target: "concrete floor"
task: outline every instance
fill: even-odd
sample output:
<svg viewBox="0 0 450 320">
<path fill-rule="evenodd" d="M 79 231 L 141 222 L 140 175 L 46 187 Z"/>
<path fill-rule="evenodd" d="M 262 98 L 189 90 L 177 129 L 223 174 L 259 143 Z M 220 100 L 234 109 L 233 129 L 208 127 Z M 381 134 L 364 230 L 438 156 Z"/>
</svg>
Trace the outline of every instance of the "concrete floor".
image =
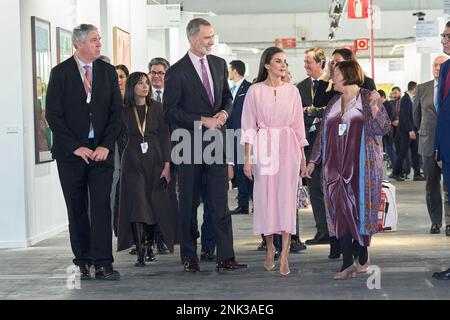
<svg viewBox="0 0 450 320">
<path fill-rule="evenodd" d="M 426 209 L 424 191 L 426 183 L 407 181 L 396 184 L 399 215 L 399 230 L 395 232 L 376 234 L 369 251 L 372 264 L 380 267 L 379 288 L 369 289 L 367 284 L 377 284 L 372 274 L 364 274 L 345 281 L 333 281 L 333 274 L 339 269 L 341 261 L 328 261 L 328 246 L 311 246 L 303 253 L 290 256 L 291 274 L 287 277 L 280 276 L 277 271 L 267 273 L 263 268 L 264 253 L 256 251 L 260 238 L 252 235 L 252 216 L 233 216 L 235 247 L 238 260 L 249 264 L 249 270 L 222 274 L 215 272 L 213 263 L 201 263 L 202 272 L 195 274 L 185 273 L 179 260 L 178 247 L 174 255 L 157 256 L 158 261 L 149 264 L 144 268 L 133 267 L 135 258 L 126 251 L 115 253 L 115 268 L 121 272 L 122 278 L 120 282 L 104 282 L 94 281 L 82 282 L 79 288 L 69 289 L 66 270 L 70 266 L 72 257 L 67 231 L 27 249 L 0 249 L 0 299 L 121 299 L 230 300 L 250 299 L 255 300 L 289 299 L 296 300 L 311 299 L 315 300 L 332 299 L 450 299 L 450 281 L 437 281 L 431 278 L 431 273 L 450 267 L 450 236 L 429 234 L 430 223 Z M 315 231 L 312 213 L 310 209 L 301 211 L 301 237 L 303 241 L 313 236 Z M 230 191 L 230 208 L 235 207 L 234 198 L 236 191 Z"/>
</svg>

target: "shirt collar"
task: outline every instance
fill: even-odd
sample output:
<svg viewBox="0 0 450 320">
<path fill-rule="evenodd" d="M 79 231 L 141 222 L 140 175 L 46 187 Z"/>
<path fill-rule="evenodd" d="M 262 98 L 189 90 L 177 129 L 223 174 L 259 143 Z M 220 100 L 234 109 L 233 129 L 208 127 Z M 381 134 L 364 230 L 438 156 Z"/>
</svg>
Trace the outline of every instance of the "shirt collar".
<svg viewBox="0 0 450 320">
<path fill-rule="evenodd" d="M 203 59 L 207 60 L 206 57 L 206 55 L 205 55 L 201 57 L 200 57 L 196 55 L 190 50 L 188 50 L 188 54 L 190 58 L 193 61 L 197 61 L 198 63 L 200 59 L 205 58 Z"/>
<path fill-rule="evenodd" d="M 438 81 L 434 79 L 434 86 L 435 88 L 438 87 Z"/>
<path fill-rule="evenodd" d="M 235 83 L 236 87 L 236 89 L 235 93 L 237 93 L 237 92 L 245 79 L 246 78 L 242 78 L 242 79 Z"/>
<path fill-rule="evenodd" d="M 82 60 L 81 61 L 75 53 L 74 56 L 76 60 L 77 60 L 83 71 L 85 66 L 89 66 L 91 69 L 92 71 L 92 68 L 93 62 L 92 62 L 88 64 L 84 63 Z"/>
</svg>

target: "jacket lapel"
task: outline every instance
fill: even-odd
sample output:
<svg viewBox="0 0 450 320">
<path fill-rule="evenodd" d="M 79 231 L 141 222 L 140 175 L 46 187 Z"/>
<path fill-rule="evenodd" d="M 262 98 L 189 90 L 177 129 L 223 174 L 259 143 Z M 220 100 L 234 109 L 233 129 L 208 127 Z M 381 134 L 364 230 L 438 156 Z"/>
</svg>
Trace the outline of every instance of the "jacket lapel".
<svg viewBox="0 0 450 320">
<path fill-rule="evenodd" d="M 84 86 L 77 63 L 75 60 L 75 58 L 73 56 L 69 59 L 71 59 L 71 65 L 70 72 L 72 80 L 76 85 L 79 92 L 80 92 L 86 101 L 87 97 L 84 87 Z"/>
<path fill-rule="evenodd" d="M 205 88 L 202 81 L 199 76 L 188 54 L 186 54 L 183 59 L 184 59 L 185 70 L 187 77 L 193 81 L 193 83 L 200 95 L 203 99 L 209 105 L 211 105 Z"/>
</svg>

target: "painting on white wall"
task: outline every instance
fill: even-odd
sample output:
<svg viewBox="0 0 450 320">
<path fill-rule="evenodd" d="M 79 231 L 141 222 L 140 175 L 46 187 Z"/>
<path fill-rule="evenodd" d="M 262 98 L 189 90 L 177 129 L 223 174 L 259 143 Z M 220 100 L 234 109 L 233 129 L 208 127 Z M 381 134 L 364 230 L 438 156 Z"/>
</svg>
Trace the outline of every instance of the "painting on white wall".
<svg viewBox="0 0 450 320">
<path fill-rule="evenodd" d="M 51 151 L 52 143 L 52 133 L 45 118 L 45 106 L 47 86 L 52 66 L 51 63 L 51 27 L 50 22 L 44 20 L 33 16 L 31 19 L 32 49 L 33 83 L 34 105 L 35 129 L 35 163 L 37 164 L 52 161 Z"/>
</svg>

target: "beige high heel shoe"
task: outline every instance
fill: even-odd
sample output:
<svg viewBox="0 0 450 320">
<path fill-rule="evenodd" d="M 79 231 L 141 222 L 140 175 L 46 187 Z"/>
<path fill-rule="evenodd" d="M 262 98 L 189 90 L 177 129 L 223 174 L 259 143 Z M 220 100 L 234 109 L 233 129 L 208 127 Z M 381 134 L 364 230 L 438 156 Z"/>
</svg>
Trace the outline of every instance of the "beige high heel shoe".
<svg viewBox="0 0 450 320">
<path fill-rule="evenodd" d="M 354 278 L 356 276 L 357 268 L 353 263 L 352 265 L 340 272 L 337 272 L 334 277 L 334 280 L 345 280 L 349 278 L 350 277 Z"/>
<path fill-rule="evenodd" d="M 266 257 L 266 261 L 264 263 L 264 269 L 267 271 L 273 271 L 275 268 L 275 262 L 274 264 L 275 256 L 275 249 L 274 252 L 272 256 L 272 264 L 268 263 L 270 264 L 265 263 L 267 262 L 267 258 L 269 255 L 269 253 L 267 253 Z"/>
<path fill-rule="evenodd" d="M 369 265 L 370 267 L 370 263 L 369 258 L 364 265 L 360 265 L 358 261 L 356 263 L 357 273 L 366 273 L 368 269 Z"/>
<path fill-rule="evenodd" d="M 282 259 L 280 256 L 280 272 L 279 270 L 280 275 L 285 276 L 289 275 L 290 273 L 289 265 L 287 261 L 287 272 L 283 272 L 281 266 L 282 262 L 281 264 Z"/>
</svg>

